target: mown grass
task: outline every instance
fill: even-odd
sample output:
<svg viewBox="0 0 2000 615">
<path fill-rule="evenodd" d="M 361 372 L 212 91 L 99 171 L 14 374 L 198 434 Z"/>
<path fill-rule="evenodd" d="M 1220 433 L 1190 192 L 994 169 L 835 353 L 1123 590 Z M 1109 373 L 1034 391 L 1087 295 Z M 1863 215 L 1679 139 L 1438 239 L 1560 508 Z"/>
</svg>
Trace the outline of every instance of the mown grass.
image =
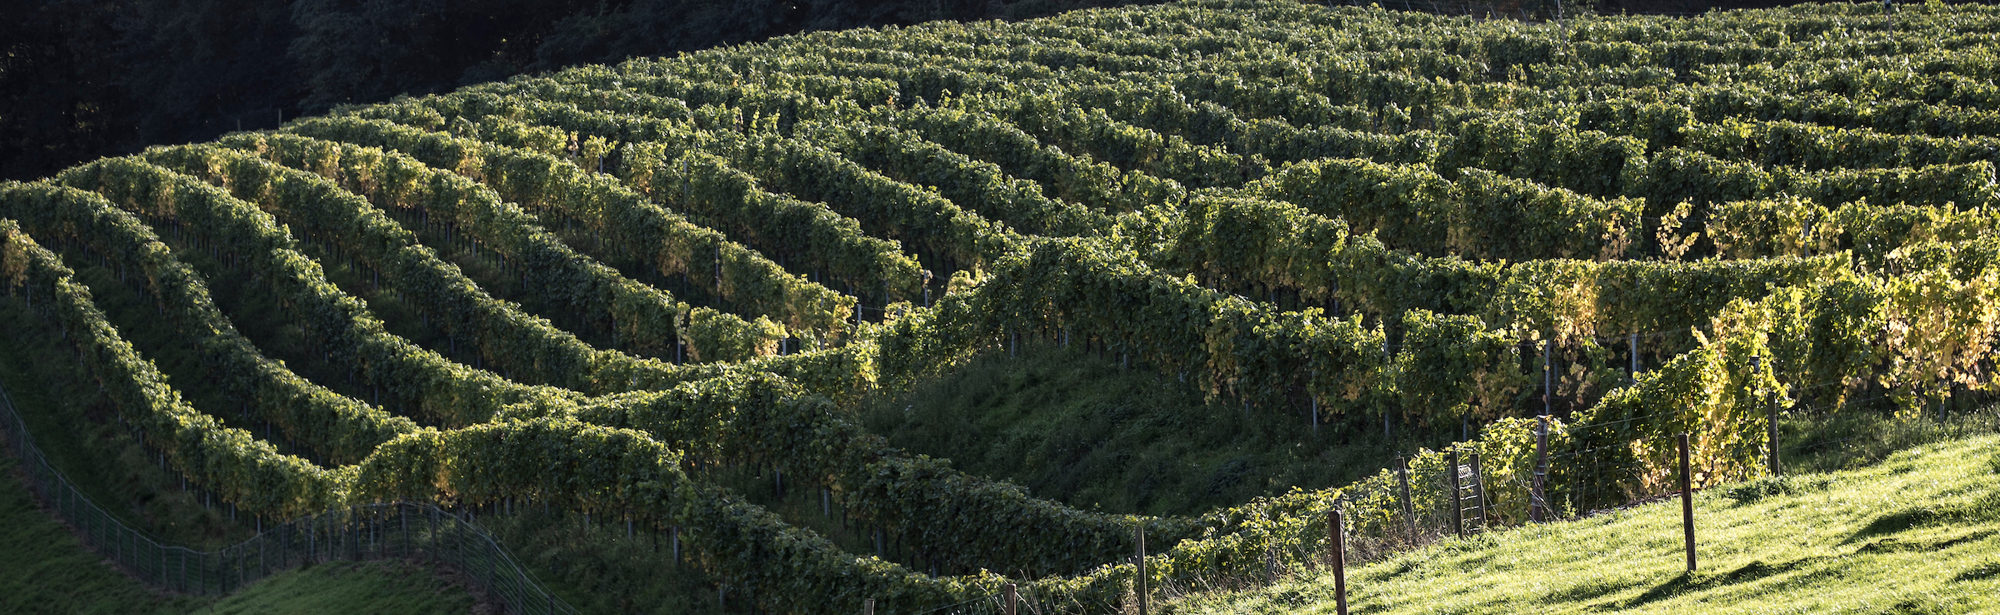
<svg viewBox="0 0 2000 615">
<path fill-rule="evenodd" d="M 1577 521 L 1526 527 L 1462 540 L 1450 540 L 1349 570 L 1348 583 L 1351 613 L 1982 613 L 2000 610 L 2000 495 L 2000 437 L 1984 435 L 1922 445 L 1892 454 L 1868 467 L 1817 474 L 1797 474 L 1710 489 L 1694 496 L 1699 570 L 1686 572 L 1678 500 L 1632 508 Z M 1335 613 L 1332 576 L 1316 571 L 1250 591 L 1193 593 L 1165 603 L 1162 613 Z"/>
<path fill-rule="evenodd" d="M 414 563 L 392 560 L 367 562 L 333 562 L 278 573 L 217 602 L 199 613 L 237 614 L 283 613 L 297 615 L 348 615 L 362 613 L 475 613 L 475 599 L 461 586 L 449 582 L 431 569 Z"/>
</svg>

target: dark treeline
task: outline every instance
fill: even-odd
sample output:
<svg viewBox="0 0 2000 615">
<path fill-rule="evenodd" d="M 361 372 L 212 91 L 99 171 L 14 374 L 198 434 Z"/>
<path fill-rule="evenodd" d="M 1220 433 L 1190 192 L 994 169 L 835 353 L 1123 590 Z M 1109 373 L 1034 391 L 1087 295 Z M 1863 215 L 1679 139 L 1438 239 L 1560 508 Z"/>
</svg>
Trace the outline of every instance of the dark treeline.
<svg viewBox="0 0 2000 615">
<path fill-rule="evenodd" d="M 665 55 L 813 30 L 909 24 L 940 19 L 1022 19 L 1087 7 L 1155 3 L 1161 0 L 388 0 L 7 0 L 0 12 L 0 179 L 33 179 L 97 157 L 135 151 L 146 145 L 205 141 L 229 130 L 276 127 L 282 118 L 321 112 L 337 104 L 378 102 L 400 94 L 421 94 L 583 63 L 609 63 L 636 56 Z M 1389 8 L 1531 16 L 1552 13 L 1557 0 L 1376 0 Z M 1782 3 L 1767 0 L 1597 0 L 1603 10 L 1696 10 Z M 1593 1 L 1568 2 L 1572 11 Z"/>
<path fill-rule="evenodd" d="M 337 104 L 378 102 L 403 93 L 426 93 L 583 63 L 609 63 L 636 56 L 664 55 L 806 31 L 915 23 L 940 19 L 1028 18 L 1083 7 L 1145 3 L 1158 0 L 860 0 L 295 0 L 289 3 L 245 0 L 6 0 L 0 10 L 0 179 L 34 179 L 86 160 L 135 150 L 147 145 L 208 140 L 228 130 L 276 127 L 281 118 L 321 112 Z"/>
</svg>

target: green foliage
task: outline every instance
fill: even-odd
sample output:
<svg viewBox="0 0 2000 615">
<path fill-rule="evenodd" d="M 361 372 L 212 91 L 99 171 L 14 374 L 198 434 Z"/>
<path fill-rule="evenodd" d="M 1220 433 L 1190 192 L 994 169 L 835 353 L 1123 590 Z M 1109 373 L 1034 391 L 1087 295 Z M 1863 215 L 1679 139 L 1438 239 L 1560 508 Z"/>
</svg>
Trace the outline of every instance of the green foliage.
<svg viewBox="0 0 2000 615">
<path fill-rule="evenodd" d="M 407 498 L 473 506 L 529 501 L 683 536 L 700 575 L 773 612 L 853 609 L 867 596 L 900 613 L 982 598 L 1016 576 L 1033 602 L 1061 610 L 1116 611 L 1140 572 L 1126 557 L 1136 527 L 1154 537 L 1150 582 L 1235 584 L 1315 564 L 1333 507 L 1345 506 L 1371 556 L 1435 538 L 1404 525 L 1455 504 L 1453 458 L 1476 454 L 1493 523 L 1522 521 L 1545 447 L 1600 451 L 1598 464 L 1561 466 L 1545 477 L 1558 514 L 1668 490 L 1674 435 L 1689 434 L 1702 486 L 1761 476 L 1771 407 L 1836 405 L 1871 390 L 1912 416 L 1956 392 L 1994 389 L 1986 358 L 2000 334 L 2000 249 L 1992 239 L 1995 41 L 1991 8 L 1912 8 L 1890 21 L 1873 5 L 1827 5 L 1688 20 L 1590 17 L 1537 24 L 1274 2 L 1204 1 L 1027 23 L 938 24 L 884 32 L 829 33 L 610 67 L 588 67 L 299 120 L 282 129 L 100 161 L 0 193 L 9 229 L 0 278 L 38 294 L 123 413 L 193 481 L 255 512 L 282 517 L 347 503 Z M 873 392 L 897 393 L 982 356 L 1015 355 L 1025 343 L 1057 342 L 1178 383 L 1255 425 L 1316 416 L 1441 432 L 1478 419 L 1480 435 L 1338 487 L 1268 495 L 1201 514 L 1157 517 L 1090 512 L 896 448 L 863 427 L 851 405 Z M 337 468 L 292 459 L 194 410 L 115 331 L 53 254 L 34 248 L 27 234 L 70 243 L 65 255 L 137 272 L 162 315 L 204 351 L 223 385 Z M 202 279 L 148 225 L 275 295 L 316 356 L 390 399 L 379 407 L 336 395 L 265 358 L 211 304 Z M 719 486 L 710 477 L 768 471 L 821 492 L 900 563 L 845 552 L 833 539 Z M 1536 343 L 1545 345 L 1562 416 L 1528 421 Z M 1626 340 L 1659 365 L 1631 378 L 1606 363 Z M 389 333 L 384 318 L 418 320 L 441 336 L 429 348 Z M 1410 508 L 1393 487 L 1414 476 Z"/>
<path fill-rule="evenodd" d="M 93 304 L 88 289 L 73 280 L 73 273 L 53 254 L 33 243 L 11 219 L 0 222 L 8 243 L 8 260 L 23 259 L 22 264 L 9 263 L 6 269 L 23 273 L 9 282 L 47 297 L 42 309 L 78 351 L 78 359 L 98 381 L 128 424 L 133 426 L 183 474 L 253 514 L 282 518 L 310 514 L 335 506 L 345 498 L 350 472 L 330 471 L 299 458 L 278 453 L 273 446 L 240 429 L 229 428 L 188 406 L 148 359 L 142 358 L 116 331 Z"/>
<path fill-rule="evenodd" d="M 608 178 L 587 174 L 572 164 L 547 155 L 399 127 L 383 123 L 330 117 L 291 125 L 291 132 L 332 140 L 342 140 L 404 152 L 432 166 L 493 180 L 487 182 L 498 194 L 532 211 L 539 211 L 581 224 L 593 232 L 601 260 L 637 263 L 664 276 L 677 275 L 755 313 L 771 315 L 789 328 L 836 339 L 853 311 L 854 299 L 787 273 L 781 267 L 718 233 L 694 224 Z"/>
<path fill-rule="evenodd" d="M 412 421 L 338 394 L 306 380 L 258 351 L 215 307 L 199 274 L 183 263 L 138 220 L 92 193 L 31 184 L 7 186 L 0 194 L 0 215 L 18 216 L 36 228 L 57 231 L 44 236 L 59 236 L 63 229 L 76 234 L 68 238 L 90 245 L 98 254 L 119 255 L 119 268 L 142 274 L 141 281 L 186 340 L 194 343 L 203 354 L 208 377 L 224 391 L 240 396 L 245 407 L 254 408 L 296 441 L 305 443 L 331 463 L 343 465 L 358 461 L 384 441 L 417 428 Z M 23 240 L 16 227 L 5 259 L 6 278 L 14 285 L 26 285 L 30 243 Z"/>
</svg>

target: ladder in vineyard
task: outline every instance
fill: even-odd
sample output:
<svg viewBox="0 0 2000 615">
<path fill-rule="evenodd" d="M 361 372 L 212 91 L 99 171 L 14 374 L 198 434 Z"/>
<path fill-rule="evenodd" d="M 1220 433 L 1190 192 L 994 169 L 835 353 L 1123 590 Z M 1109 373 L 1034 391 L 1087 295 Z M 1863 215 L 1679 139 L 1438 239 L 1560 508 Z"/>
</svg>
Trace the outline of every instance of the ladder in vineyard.
<svg viewBox="0 0 2000 615">
<path fill-rule="evenodd" d="M 1454 529 L 1461 538 L 1470 533 L 1485 531 L 1488 527 L 1488 511 L 1483 474 L 1480 467 L 1479 452 L 1475 449 L 1468 451 L 1469 463 L 1461 463 L 1461 452 L 1453 447 L 1449 457 L 1450 465 L 1448 470 L 1452 494 L 1451 501 Z"/>
</svg>

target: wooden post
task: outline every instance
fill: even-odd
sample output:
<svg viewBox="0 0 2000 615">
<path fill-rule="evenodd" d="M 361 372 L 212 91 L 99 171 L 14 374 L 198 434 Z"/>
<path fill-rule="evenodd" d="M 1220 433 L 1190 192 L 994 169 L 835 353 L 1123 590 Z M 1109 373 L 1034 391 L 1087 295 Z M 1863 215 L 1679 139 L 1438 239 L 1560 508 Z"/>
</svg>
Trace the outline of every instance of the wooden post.
<svg viewBox="0 0 2000 615">
<path fill-rule="evenodd" d="M 1319 406 L 1317 396 L 1308 394 L 1311 398 L 1311 424 L 1313 437 L 1317 438 L 1319 427 Z M 1942 419 L 1942 414 L 1939 418 Z"/>
<path fill-rule="evenodd" d="M 1451 490 L 1450 503 L 1454 530 L 1457 536 L 1463 539 L 1464 535 L 1462 500 L 1460 498 L 1461 489 L 1459 477 L 1458 448 L 1454 447 L 1450 450 L 1448 460 L 1449 464 L 1448 472 Z"/>
<path fill-rule="evenodd" d="M 1537 447 L 1537 459 L 1532 480 L 1530 519 L 1534 524 L 1546 521 L 1546 500 L 1545 489 L 1548 457 L 1547 448 L 1548 416 L 1539 417 L 1536 437 Z"/>
<path fill-rule="evenodd" d="M 1410 542 L 1415 543 L 1418 539 L 1418 534 L 1412 501 L 1409 479 L 1408 460 L 1402 457 L 1397 457 L 1401 502 L 1404 516 L 1406 520 Z"/>
<path fill-rule="evenodd" d="M 1689 453 L 1688 434 L 1684 433 L 1678 435 L 1680 471 L 1680 482 L 1683 516 L 1684 536 L 1688 572 L 1694 572 L 1697 567 L 1695 542 L 1691 498 L 1691 482 L 1689 468 Z"/>
<path fill-rule="evenodd" d="M 1630 354 L 1630 380 L 1636 383 L 1636 379 L 1640 372 L 1639 359 L 1638 333 L 1632 333 L 1629 338 Z"/>
<path fill-rule="evenodd" d="M 1543 396 L 1544 406 L 1542 416 L 1547 416 L 1551 413 L 1553 392 L 1552 385 L 1552 375 L 1551 354 L 1552 340 L 1544 340 L 1543 347 L 1543 361 L 1542 370 L 1544 378 L 1544 392 Z"/>
<path fill-rule="evenodd" d="M 1767 398 L 1767 420 L 1769 428 L 1769 439 L 1771 443 L 1770 460 L 1771 472 L 1773 476 L 1782 475 L 1782 468 L 1780 447 L 1781 441 L 1779 434 L 1779 407 L 1774 394 Z"/>
<path fill-rule="evenodd" d="M 1767 435 L 1769 447 L 1769 471 L 1772 476 L 1782 475 L 1779 449 L 1780 445 L 1777 405 L 1774 399 L 1767 402 Z M 1749 363 L 1751 372 L 1751 377 L 1755 377 L 1761 365 L 1761 358 L 1757 356 L 1752 356 Z M 1757 396 L 1757 392 L 1753 389 L 1752 396 Z"/>
<path fill-rule="evenodd" d="M 1386 409 L 1384 411 L 1384 442 L 1393 444 L 1391 429 L 1391 421 L 1392 413 Z M 1385 335 L 1381 348 L 1385 364 L 1389 364 L 1391 355 L 1387 339 Z"/>
<path fill-rule="evenodd" d="M 1337 501 L 1330 514 L 1329 525 L 1330 548 L 1335 582 L 1337 615 L 1348 615 L 1344 566 L 1345 560 L 1344 527 L 1342 509 L 1345 501 Z"/>
<path fill-rule="evenodd" d="M 1146 549 L 1143 523 L 1135 528 L 1136 546 L 1137 550 L 1135 588 L 1138 600 L 1139 615 L 1148 615 L 1148 594 L 1146 564 Z"/>
<path fill-rule="evenodd" d="M 863 615 L 874 615 L 875 609 L 875 598 L 869 598 L 864 601 Z"/>
<path fill-rule="evenodd" d="M 1478 512 L 1481 532 L 1488 531 L 1489 519 L 1483 470 L 1481 466 L 1481 455 L 1476 447 L 1471 452 L 1471 467 L 1474 491 L 1476 499 L 1476 508 Z"/>
<path fill-rule="evenodd" d="M 1012 583 L 1008 583 L 1003 586 L 1003 615 L 1017 615 L 1018 590 L 1016 584 Z"/>
</svg>

